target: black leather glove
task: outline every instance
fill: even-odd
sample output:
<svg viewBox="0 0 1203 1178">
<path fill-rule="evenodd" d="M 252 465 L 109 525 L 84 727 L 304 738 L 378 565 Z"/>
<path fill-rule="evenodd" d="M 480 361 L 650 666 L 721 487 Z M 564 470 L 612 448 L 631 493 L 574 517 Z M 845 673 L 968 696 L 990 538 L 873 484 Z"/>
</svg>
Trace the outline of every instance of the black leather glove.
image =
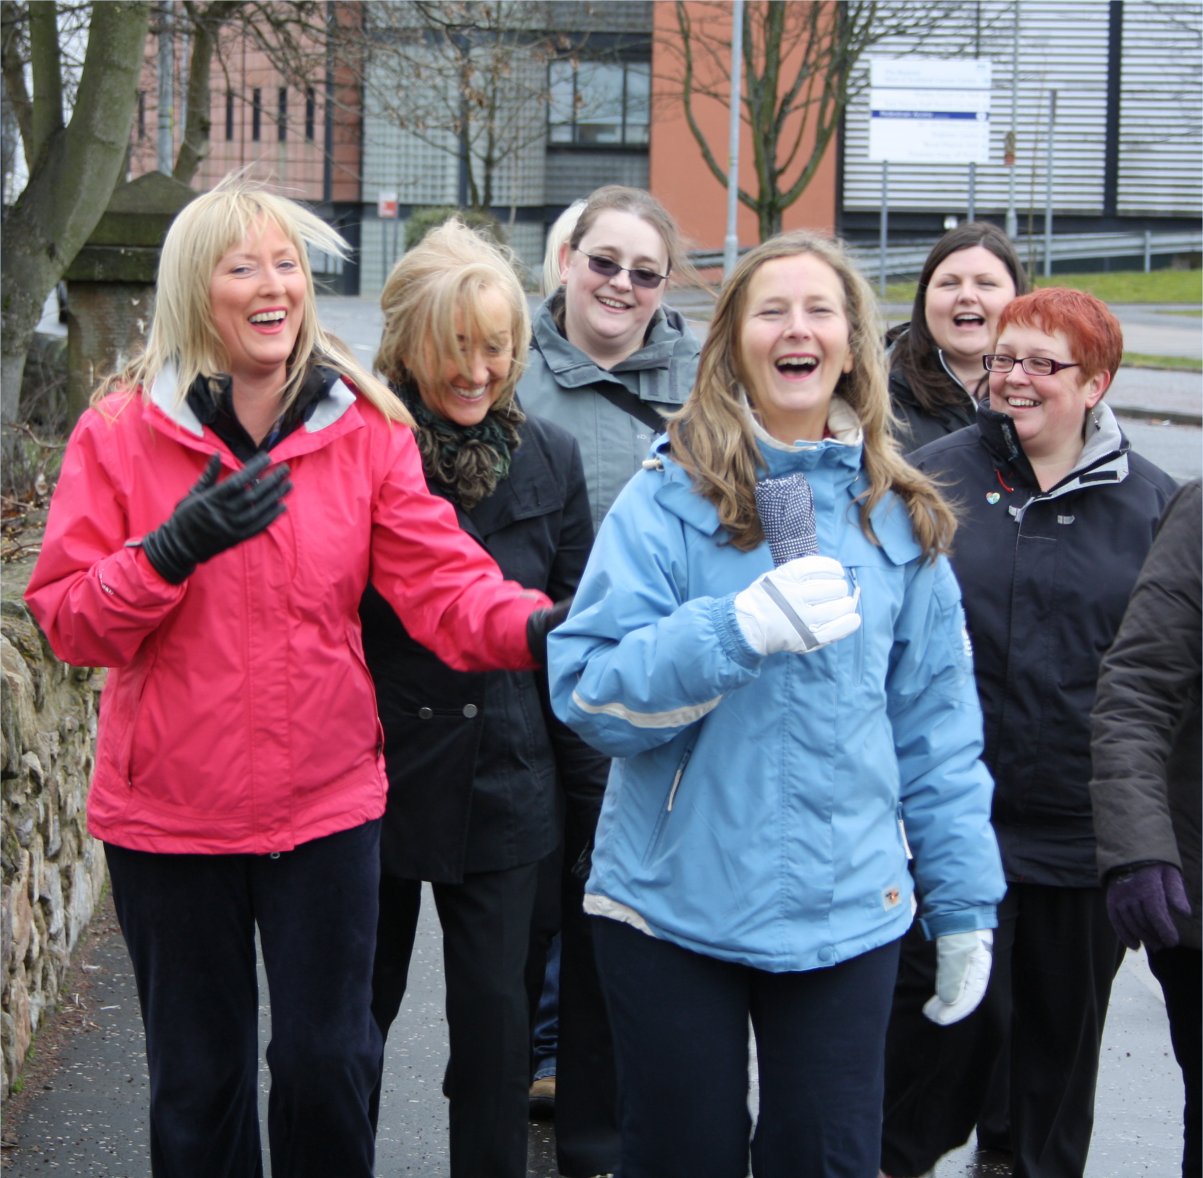
<svg viewBox="0 0 1203 1178">
<path fill-rule="evenodd" d="M 264 530 L 285 510 L 282 500 L 291 490 L 287 466 L 279 466 L 263 479 L 258 477 L 270 464 L 270 455 L 259 452 L 239 471 L 219 484 L 217 480 L 221 465 L 220 455 L 213 455 L 201 477 L 166 522 L 143 538 L 142 546 L 153 567 L 170 583 L 180 584 L 203 562 Z"/>
<path fill-rule="evenodd" d="M 546 665 L 547 639 L 549 632 L 565 620 L 572 604 L 572 597 L 555 603 L 549 608 L 536 610 L 528 617 L 526 625 L 526 634 L 528 646 L 533 658 L 541 665 Z"/>
</svg>

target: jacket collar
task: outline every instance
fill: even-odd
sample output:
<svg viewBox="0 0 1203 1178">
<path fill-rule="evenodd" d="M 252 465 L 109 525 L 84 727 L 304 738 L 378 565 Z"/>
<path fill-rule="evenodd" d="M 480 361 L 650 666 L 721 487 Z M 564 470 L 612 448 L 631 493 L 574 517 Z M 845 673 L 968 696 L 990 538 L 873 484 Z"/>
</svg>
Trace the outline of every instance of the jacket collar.
<svg viewBox="0 0 1203 1178">
<path fill-rule="evenodd" d="M 1085 445 L 1074 467 L 1060 482 L 1046 491 L 1039 491 L 1035 474 L 1019 442 L 1013 420 L 1007 415 L 993 410 L 985 399 L 978 406 L 977 423 L 983 443 L 996 463 L 1015 472 L 1034 491 L 1024 505 L 1009 509 L 1017 521 L 1021 521 L 1028 507 L 1037 500 L 1052 500 L 1073 492 L 1100 485 L 1113 485 L 1123 481 L 1128 475 L 1130 445 L 1109 405 L 1101 400 L 1087 416 Z"/>
<path fill-rule="evenodd" d="M 186 392 L 181 397 L 178 372 L 174 364 L 168 364 L 153 378 L 148 399 L 172 422 L 196 438 L 203 437 L 205 424 L 190 403 Z M 307 433 L 317 433 L 338 421 L 355 402 L 355 395 L 339 375 L 331 369 L 320 367 L 315 370 L 324 383 L 325 395 L 317 398 L 313 411 L 305 419 L 304 428 Z"/>
</svg>

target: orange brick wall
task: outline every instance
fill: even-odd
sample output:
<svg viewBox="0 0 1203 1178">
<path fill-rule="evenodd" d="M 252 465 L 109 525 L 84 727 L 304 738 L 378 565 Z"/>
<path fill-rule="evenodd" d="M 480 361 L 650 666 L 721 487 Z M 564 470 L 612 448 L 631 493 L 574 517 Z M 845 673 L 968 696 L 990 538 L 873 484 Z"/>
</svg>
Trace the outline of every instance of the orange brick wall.
<svg viewBox="0 0 1203 1178">
<path fill-rule="evenodd" d="M 674 3 L 664 2 L 653 5 L 655 24 L 653 58 L 653 120 L 650 151 L 650 189 L 674 215 L 688 238 L 700 249 L 722 249 L 726 232 L 727 206 L 726 187 L 710 171 L 688 125 L 680 98 L 680 83 L 665 74 L 679 71 L 678 59 L 663 49 L 666 41 L 680 42 Z M 783 214 L 783 227 L 834 231 L 836 216 L 836 158 L 834 137 L 822 163 L 800 199 Z M 725 173 L 728 161 L 729 113 L 726 103 L 695 99 L 695 118 L 705 131 L 713 155 Z M 689 0 L 688 7 L 695 27 L 704 27 L 708 36 L 730 41 L 731 4 Z M 754 245 L 759 239 L 755 213 L 740 203 L 736 222 L 740 247 Z M 741 123 L 740 183 L 747 190 L 754 186 L 750 129 Z M 729 50 L 722 63 L 694 56 L 696 71 L 729 72 Z M 796 178 L 797 170 L 786 178 Z"/>
</svg>

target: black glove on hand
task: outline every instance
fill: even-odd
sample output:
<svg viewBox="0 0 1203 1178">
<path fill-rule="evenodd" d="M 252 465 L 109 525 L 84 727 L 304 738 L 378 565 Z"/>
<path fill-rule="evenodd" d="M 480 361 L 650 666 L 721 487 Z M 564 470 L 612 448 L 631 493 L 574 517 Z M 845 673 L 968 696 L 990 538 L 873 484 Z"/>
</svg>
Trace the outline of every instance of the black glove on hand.
<svg viewBox="0 0 1203 1178">
<path fill-rule="evenodd" d="M 546 665 L 547 639 L 549 632 L 565 620 L 572 604 L 572 597 L 555 603 L 549 608 L 535 610 L 527 619 L 526 632 L 528 647 L 534 659 L 541 665 Z"/>
<path fill-rule="evenodd" d="M 216 483 L 222 462 L 219 455 L 212 456 L 202 476 L 166 522 L 143 538 L 142 545 L 148 559 L 163 578 L 173 584 L 180 584 L 203 562 L 264 530 L 285 510 L 282 500 L 291 490 L 287 466 L 279 466 L 263 479 L 258 477 L 270 464 L 270 455 L 259 452 L 239 471 L 221 483 Z"/>
</svg>

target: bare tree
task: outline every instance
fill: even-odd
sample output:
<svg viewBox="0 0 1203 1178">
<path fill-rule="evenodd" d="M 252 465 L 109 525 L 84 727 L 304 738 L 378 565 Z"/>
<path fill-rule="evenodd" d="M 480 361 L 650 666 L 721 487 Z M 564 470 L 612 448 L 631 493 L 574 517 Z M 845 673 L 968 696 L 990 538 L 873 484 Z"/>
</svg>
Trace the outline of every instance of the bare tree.
<svg viewBox="0 0 1203 1178">
<path fill-rule="evenodd" d="M 0 8 L 5 94 L 20 131 L 28 180 L 5 218 L 2 274 L 2 336 L 0 340 L 0 397 L 6 454 L 10 445 L 11 427 L 18 417 L 21 382 L 27 351 L 47 296 L 97 224 L 122 173 L 136 103 L 137 85 L 150 8 L 137 0 L 114 0 L 91 7 L 86 16 L 85 48 L 76 81 L 65 68 L 71 45 L 60 34 L 58 5 L 43 0 L 27 3 L 5 0 Z M 74 82 L 75 94 L 67 120 L 67 96 Z"/>
<path fill-rule="evenodd" d="M 772 0 L 746 0 L 743 9 L 741 120 L 750 128 L 755 187 L 739 189 L 739 201 L 756 213 L 761 241 L 781 230 L 783 211 L 795 203 L 810 184 L 842 120 L 848 102 L 857 92 L 853 68 L 871 48 L 889 37 L 937 29 L 959 5 L 943 3 L 880 5 L 874 0 L 809 0 L 785 4 Z M 657 71 L 667 80 L 670 99 L 683 102 L 687 122 L 709 169 L 720 184 L 726 185 L 726 134 L 717 147 L 710 142 L 697 116 L 705 103 L 729 104 L 732 6 L 725 1 L 676 0 L 676 37 L 664 39 L 658 47 L 670 65 Z"/>
<path fill-rule="evenodd" d="M 483 210 L 494 205 L 500 168 L 546 135 L 547 65 L 550 61 L 568 57 L 575 49 L 569 38 L 541 27 L 547 16 L 547 5 L 526 0 L 410 0 L 366 6 L 363 85 L 376 112 L 434 149 L 454 155 L 460 167 L 460 204 Z"/>
<path fill-rule="evenodd" d="M 228 58 L 246 43 L 263 52 L 284 79 L 304 88 L 323 73 L 328 49 L 327 9 L 319 0 L 292 0 L 288 3 L 268 0 L 182 0 L 182 15 L 190 49 L 186 72 L 185 120 L 172 174 L 181 183 L 191 183 L 209 147 L 211 82 L 215 68 L 229 85 Z M 354 31 L 342 37 L 344 48 L 351 51 Z M 358 6 L 341 5 L 343 18 L 354 13 Z M 345 28 L 359 23 L 342 20 Z"/>
</svg>

